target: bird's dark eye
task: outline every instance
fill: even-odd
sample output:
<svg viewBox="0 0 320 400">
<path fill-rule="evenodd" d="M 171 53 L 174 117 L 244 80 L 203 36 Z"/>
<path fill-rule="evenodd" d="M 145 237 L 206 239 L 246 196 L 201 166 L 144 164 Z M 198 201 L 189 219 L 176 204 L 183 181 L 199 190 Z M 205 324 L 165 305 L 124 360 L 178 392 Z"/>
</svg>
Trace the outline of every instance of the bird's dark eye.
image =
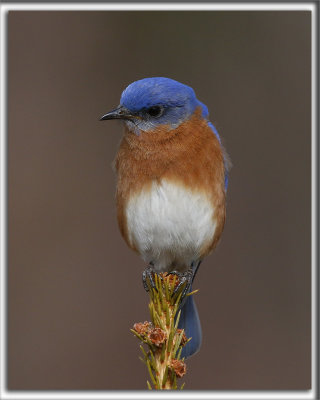
<svg viewBox="0 0 320 400">
<path fill-rule="evenodd" d="M 160 117 L 163 113 L 163 107 L 159 106 L 153 106 L 149 108 L 145 111 L 152 117 Z"/>
</svg>

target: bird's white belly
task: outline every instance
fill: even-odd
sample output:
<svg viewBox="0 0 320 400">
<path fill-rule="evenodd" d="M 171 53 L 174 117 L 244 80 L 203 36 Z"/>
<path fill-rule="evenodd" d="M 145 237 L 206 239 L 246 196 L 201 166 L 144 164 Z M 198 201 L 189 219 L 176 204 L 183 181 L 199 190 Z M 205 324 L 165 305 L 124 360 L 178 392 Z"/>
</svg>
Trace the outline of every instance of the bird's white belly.
<svg viewBox="0 0 320 400">
<path fill-rule="evenodd" d="M 191 263 L 199 259 L 201 250 L 205 245 L 213 239 L 216 224 L 213 218 L 214 209 L 212 204 L 203 193 L 193 191 L 182 186 L 163 180 L 159 183 L 154 182 L 151 188 L 142 191 L 129 200 L 126 209 L 126 215 L 129 238 L 130 243 L 136 247 L 143 258 L 148 263 L 152 262 L 156 271 L 169 271 L 173 269 L 184 270 L 190 267 Z"/>
</svg>

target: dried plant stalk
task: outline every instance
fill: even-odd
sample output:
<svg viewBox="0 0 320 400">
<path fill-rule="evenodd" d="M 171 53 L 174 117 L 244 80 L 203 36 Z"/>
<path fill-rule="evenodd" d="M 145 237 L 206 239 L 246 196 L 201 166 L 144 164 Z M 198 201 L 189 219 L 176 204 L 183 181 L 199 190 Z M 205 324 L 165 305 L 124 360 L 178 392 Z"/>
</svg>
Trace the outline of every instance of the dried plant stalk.
<svg viewBox="0 0 320 400">
<path fill-rule="evenodd" d="M 178 389 L 177 378 L 180 378 L 186 374 L 186 362 L 181 357 L 182 347 L 192 338 L 187 338 L 183 329 L 178 329 L 178 325 L 181 311 L 179 309 L 182 293 L 185 287 L 183 284 L 176 294 L 174 291 L 178 283 L 178 279 L 176 275 L 162 274 L 154 274 L 156 289 L 149 287 L 150 301 L 149 306 L 151 322 L 135 323 L 131 332 L 147 346 L 146 350 L 141 344 L 140 346 L 143 356 L 141 359 L 147 366 L 153 387 L 158 390 L 171 389 Z M 148 388 L 152 389 L 151 383 L 147 381 Z M 186 295 L 193 295 L 196 291 Z M 179 389 L 184 389 L 182 384 Z"/>
</svg>

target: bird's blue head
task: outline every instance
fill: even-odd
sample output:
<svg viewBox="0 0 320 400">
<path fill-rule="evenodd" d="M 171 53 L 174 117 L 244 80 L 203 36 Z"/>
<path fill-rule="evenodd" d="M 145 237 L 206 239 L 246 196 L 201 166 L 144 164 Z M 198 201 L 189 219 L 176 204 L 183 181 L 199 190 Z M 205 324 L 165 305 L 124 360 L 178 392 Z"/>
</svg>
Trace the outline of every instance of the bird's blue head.
<svg viewBox="0 0 320 400">
<path fill-rule="evenodd" d="M 132 83 L 123 91 L 120 101 L 120 106 L 116 109 L 104 115 L 101 119 L 124 119 L 129 129 L 138 134 L 142 131 L 146 131 L 153 130 L 160 125 L 166 125 L 172 130 L 191 117 L 197 107 L 202 106 L 202 117 L 207 118 L 208 114 L 208 110 L 206 106 L 197 99 L 193 89 L 190 87 L 174 80 L 162 77 L 154 77 L 152 78 L 146 78 Z"/>
</svg>

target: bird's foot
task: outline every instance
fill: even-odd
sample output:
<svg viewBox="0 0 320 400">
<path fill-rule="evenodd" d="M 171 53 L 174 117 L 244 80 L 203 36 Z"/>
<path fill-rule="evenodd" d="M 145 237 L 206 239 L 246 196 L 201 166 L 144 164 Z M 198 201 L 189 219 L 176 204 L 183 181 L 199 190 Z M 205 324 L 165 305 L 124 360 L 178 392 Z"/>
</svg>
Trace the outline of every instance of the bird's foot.
<svg viewBox="0 0 320 400">
<path fill-rule="evenodd" d="M 170 275 L 175 275 L 177 276 L 179 281 L 172 294 L 173 296 L 180 291 L 183 286 L 185 287 L 182 289 L 181 300 L 183 300 L 186 295 L 189 291 L 192 284 L 193 278 L 194 273 L 192 268 L 190 268 L 184 272 L 177 271 L 175 270 L 168 273 Z"/>
<path fill-rule="evenodd" d="M 154 264 L 150 263 L 147 268 L 143 271 L 142 276 L 142 280 L 144 289 L 148 292 L 150 289 L 151 288 L 156 289 L 156 286 L 154 278 L 154 272 L 153 265 Z M 147 280 L 149 280 L 149 285 L 147 281 Z"/>
</svg>

